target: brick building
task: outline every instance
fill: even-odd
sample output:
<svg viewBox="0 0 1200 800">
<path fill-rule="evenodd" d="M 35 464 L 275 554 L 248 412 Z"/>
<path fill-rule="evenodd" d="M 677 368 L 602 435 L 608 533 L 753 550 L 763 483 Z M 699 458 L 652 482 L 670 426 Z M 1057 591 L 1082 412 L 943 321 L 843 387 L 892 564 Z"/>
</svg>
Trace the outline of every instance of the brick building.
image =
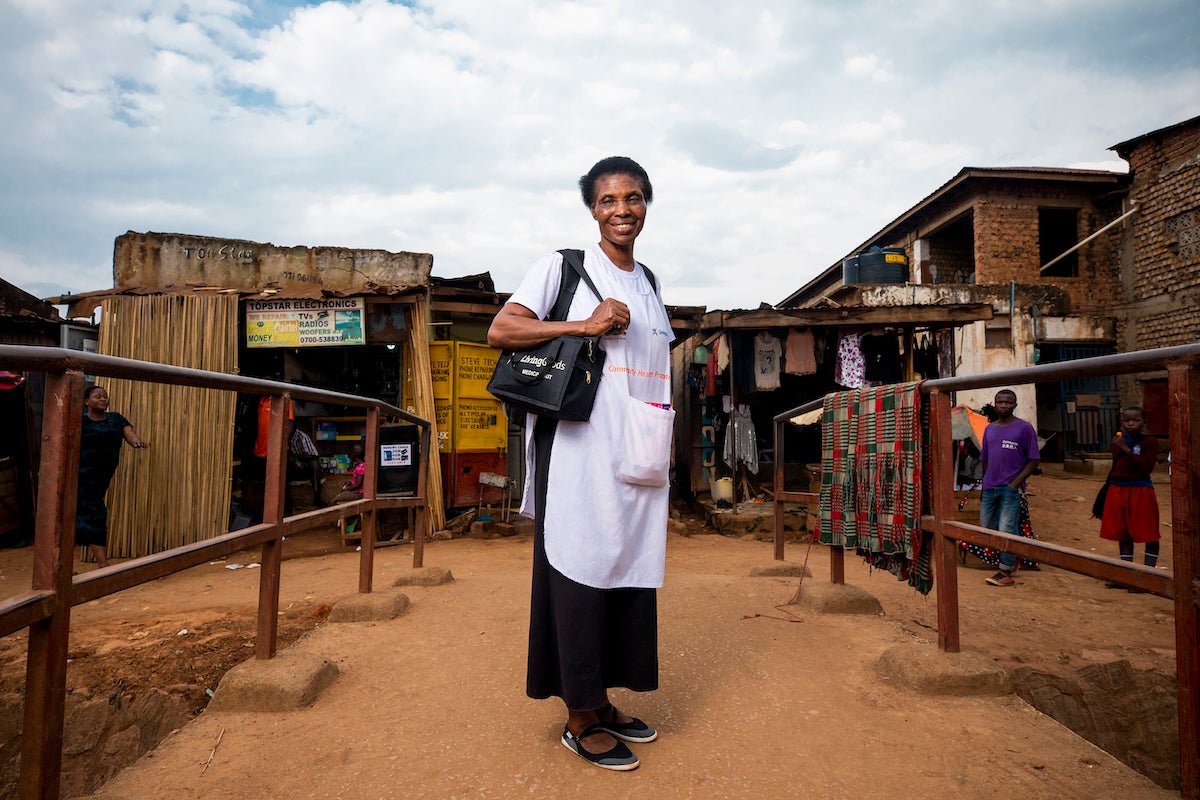
<svg viewBox="0 0 1200 800">
<path fill-rule="evenodd" d="M 966 168 L 855 249 L 850 256 L 875 248 L 903 248 L 910 269 L 903 285 L 868 285 L 852 278 L 841 260 L 783 300 L 779 308 L 817 308 L 832 301 L 841 307 L 983 302 L 991 305 L 995 315 L 937 339 L 948 374 L 964 375 L 1197 341 L 1200 334 L 1200 117 L 1128 140 L 1111 148 L 1130 163 L 1130 172 L 1040 168 Z M 1122 405 L 1142 403 L 1153 418 L 1166 393 L 1160 376 L 1133 376 L 1119 382 L 1113 379 L 1017 387 L 1021 414 L 1052 440 L 1047 456 L 1106 451 Z M 977 408 L 992 399 L 990 391 L 958 393 L 958 401 Z"/>
<path fill-rule="evenodd" d="M 1200 117 L 1196 117 L 1137 137 L 1109 148 L 1129 162 L 1132 180 L 1128 190 L 1128 203 L 1135 210 L 1119 241 L 1119 277 L 1124 302 L 1117 308 L 1119 350 L 1130 351 L 1200 342 Z M 1166 419 L 1166 384 L 1160 376 L 1132 376 L 1124 381 L 1121 395 L 1143 403 L 1152 421 Z"/>
</svg>

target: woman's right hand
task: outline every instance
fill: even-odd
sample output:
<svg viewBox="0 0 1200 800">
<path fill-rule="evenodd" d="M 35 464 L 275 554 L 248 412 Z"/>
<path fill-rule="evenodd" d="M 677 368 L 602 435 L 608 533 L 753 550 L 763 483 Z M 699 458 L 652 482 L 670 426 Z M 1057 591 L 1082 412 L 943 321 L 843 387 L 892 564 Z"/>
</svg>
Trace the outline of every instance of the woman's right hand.
<svg viewBox="0 0 1200 800">
<path fill-rule="evenodd" d="M 627 329 L 630 319 L 630 312 L 628 307 L 625 303 L 609 296 L 597 306 L 587 320 L 590 335 L 620 335 Z"/>
</svg>

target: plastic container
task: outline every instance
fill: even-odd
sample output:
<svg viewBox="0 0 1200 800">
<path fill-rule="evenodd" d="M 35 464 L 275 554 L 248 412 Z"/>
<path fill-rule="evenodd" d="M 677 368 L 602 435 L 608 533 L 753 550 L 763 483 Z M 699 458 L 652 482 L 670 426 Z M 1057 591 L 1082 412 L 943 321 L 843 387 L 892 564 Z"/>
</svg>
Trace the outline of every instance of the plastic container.
<svg viewBox="0 0 1200 800">
<path fill-rule="evenodd" d="M 854 285 L 860 283 L 860 272 L 859 255 L 854 255 L 844 259 L 843 264 L 843 285 Z"/>
<path fill-rule="evenodd" d="M 733 483 L 731 478 L 725 477 L 712 482 L 710 489 L 713 501 L 718 501 L 723 500 L 731 502 L 733 497 Z"/>
<path fill-rule="evenodd" d="M 903 248 L 873 248 L 858 254 L 858 283 L 871 284 L 901 284 L 908 282 L 908 259 Z"/>
</svg>

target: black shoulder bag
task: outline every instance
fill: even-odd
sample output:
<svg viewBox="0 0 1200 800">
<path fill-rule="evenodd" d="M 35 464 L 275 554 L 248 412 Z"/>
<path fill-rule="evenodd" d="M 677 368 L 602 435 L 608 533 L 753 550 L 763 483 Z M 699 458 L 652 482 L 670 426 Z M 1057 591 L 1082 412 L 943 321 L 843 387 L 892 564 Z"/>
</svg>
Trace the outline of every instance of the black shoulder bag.
<svg viewBox="0 0 1200 800">
<path fill-rule="evenodd" d="M 1117 460 L 1124 454 L 1119 452 L 1116 458 L 1114 458 L 1108 474 L 1105 479 L 1105 481 L 1098 491 L 1092 506 L 1092 516 L 1097 519 L 1102 519 L 1108 491 L 1113 470 Z"/>
<path fill-rule="evenodd" d="M 526 412 L 559 420 L 584 421 L 590 417 L 606 356 L 598 336 L 563 336 L 520 351 L 504 350 L 497 362 L 486 390 L 503 402 L 510 419 Z M 559 294 L 546 320 L 561 321 L 566 317 L 581 277 L 599 300 L 604 300 L 583 266 L 583 253 L 579 250 L 560 250 L 563 260 Z"/>
</svg>

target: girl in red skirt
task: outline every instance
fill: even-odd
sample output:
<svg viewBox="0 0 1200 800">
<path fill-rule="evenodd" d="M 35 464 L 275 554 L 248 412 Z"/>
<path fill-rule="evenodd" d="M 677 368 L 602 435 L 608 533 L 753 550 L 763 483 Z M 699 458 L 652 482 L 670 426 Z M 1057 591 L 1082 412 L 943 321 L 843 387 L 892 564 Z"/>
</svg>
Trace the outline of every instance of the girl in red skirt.
<svg viewBox="0 0 1200 800">
<path fill-rule="evenodd" d="M 1122 431 L 1115 434 L 1111 449 L 1113 465 L 1108 481 L 1109 485 L 1102 518 L 1100 534 L 1101 538 L 1118 542 L 1121 560 L 1133 562 L 1135 541 L 1145 545 L 1144 564 L 1153 567 L 1157 565 L 1160 548 L 1159 509 L 1150 476 L 1157 461 L 1159 450 L 1158 440 L 1145 434 L 1145 412 L 1141 407 L 1131 406 L 1122 412 Z M 1107 583 L 1108 588 L 1124 588 L 1117 584 Z"/>
</svg>

